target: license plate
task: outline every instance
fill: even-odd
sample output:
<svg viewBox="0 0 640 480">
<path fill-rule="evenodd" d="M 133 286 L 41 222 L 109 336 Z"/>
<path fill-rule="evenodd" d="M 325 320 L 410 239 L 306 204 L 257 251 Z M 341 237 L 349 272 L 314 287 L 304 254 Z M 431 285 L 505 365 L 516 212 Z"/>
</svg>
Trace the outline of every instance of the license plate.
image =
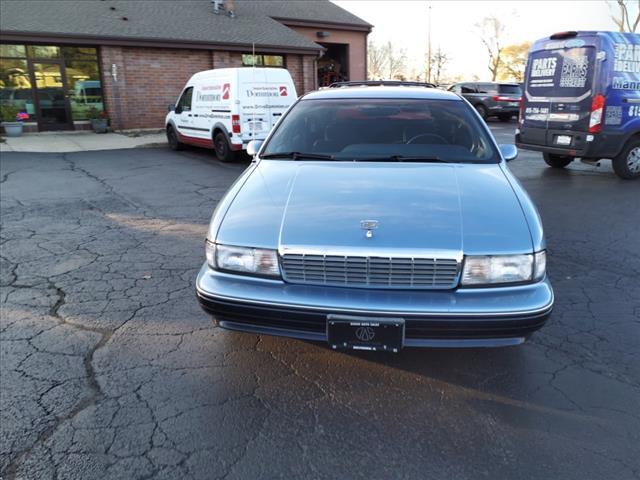
<svg viewBox="0 0 640 480">
<path fill-rule="evenodd" d="M 333 315 L 328 315 L 327 320 L 327 334 L 328 342 L 332 349 L 379 351 L 397 352 L 403 347 L 405 326 L 404 319 L 392 318 L 381 318 Z"/>
<path fill-rule="evenodd" d="M 517 107 L 519 106 L 519 102 L 511 102 L 510 101 L 509 106 L 513 107 Z"/>
<path fill-rule="evenodd" d="M 571 143 L 571 136 L 565 135 L 558 135 L 556 138 L 556 143 L 559 145 L 570 145 Z"/>
<path fill-rule="evenodd" d="M 263 125 L 262 122 L 258 121 L 255 122 L 251 121 L 247 123 L 249 124 L 249 130 L 254 131 L 259 131 L 263 129 Z"/>
</svg>

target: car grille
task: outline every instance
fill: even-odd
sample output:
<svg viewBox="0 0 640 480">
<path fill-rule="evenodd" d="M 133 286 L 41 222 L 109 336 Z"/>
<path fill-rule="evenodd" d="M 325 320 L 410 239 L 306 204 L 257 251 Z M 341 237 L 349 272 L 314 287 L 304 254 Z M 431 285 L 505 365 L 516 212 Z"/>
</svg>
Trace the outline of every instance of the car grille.
<svg viewBox="0 0 640 480">
<path fill-rule="evenodd" d="M 281 258 L 281 265 L 285 281 L 302 284 L 386 288 L 452 289 L 458 284 L 459 264 L 456 259 L 444 258 L 371 257 L 306 254 L 284 254 Z"/>
</svg>

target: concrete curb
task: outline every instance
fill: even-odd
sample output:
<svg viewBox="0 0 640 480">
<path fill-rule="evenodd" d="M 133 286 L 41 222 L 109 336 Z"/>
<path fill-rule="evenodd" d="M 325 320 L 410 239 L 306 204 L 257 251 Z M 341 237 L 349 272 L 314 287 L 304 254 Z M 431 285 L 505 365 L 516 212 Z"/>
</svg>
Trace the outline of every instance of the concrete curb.
<svg viewBox="0 0 640 480">
<path fill-rule="evenodd" d="M 68 153 L 86 151 L 111 150 L 122 149 L 163 147 L 167 145 L 165 133 L 152 133 L 133 136 L 117 133 L 96 134 L 92 132 L 56 132 L 54 133 L 39 133 L 25 134 L 20 137 L 4 137 L 4 142 L 0 143 L 0 152 L 58 153 Z"/>
</svg>

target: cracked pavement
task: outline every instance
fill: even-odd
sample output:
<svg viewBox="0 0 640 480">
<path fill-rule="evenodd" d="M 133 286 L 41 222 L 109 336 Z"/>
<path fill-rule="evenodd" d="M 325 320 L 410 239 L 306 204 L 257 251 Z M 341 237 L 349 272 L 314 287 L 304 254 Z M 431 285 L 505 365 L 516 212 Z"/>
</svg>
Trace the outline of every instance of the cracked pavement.
<svg viewBox="0 0 640 480">
<path fill-rule="evenodd" d="M 246 164 L 219 164 L 204 150 L 139 149 L 65 154 L 3 153 L 1 163 L 0 477 L 6 479 L 69 479 L 420 478 L 640 479 L 640 352 L 640 183 L 617 180 L 607 163 L 599 169 L 576 164 L 561 172 L 545 168 L 539 154 L 524 151 L 511 166 L 540 208 L 549 245 L 549 269 L 556 294 L 556 307 L 548 324 L 521 347 L 487 350 L 404 350 L 400 355 L 331 352 L 323 345 L 294 340 L 228 332 L 215 327 L 194 299 L 194 278 L 204 258 L 203 240 L 213 207 Z M 499 141 L 512 142 L 514 125 L 491 124 Z"/>
</svg>

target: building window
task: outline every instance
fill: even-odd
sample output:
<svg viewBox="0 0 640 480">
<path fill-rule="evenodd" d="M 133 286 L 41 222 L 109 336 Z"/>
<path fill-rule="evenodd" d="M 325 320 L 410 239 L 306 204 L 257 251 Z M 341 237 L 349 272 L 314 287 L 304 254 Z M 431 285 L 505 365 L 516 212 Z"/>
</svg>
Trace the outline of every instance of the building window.
<svg viewBox="0 0 640 480">
<path fill-rule="evenodd" d="M 243 66 L 255 66 L 268 67 L 283 68 L 285 64 L 284 63 L 284 58 L 282 55 L 252 54 L 242 54 L 242 60 Z"/>
<path fill-rule="evenodd" d="M 1 44 L 0 49 L 0 105 L 12 105 L 29 115 L 28 121 L 37 121 L 42 129 L 50 129 L 67 123 L 71 129 L 71 121 L 87 120 L 91 109 L 104 110 L 97 49 L 93 47 L 80 47 Z"/>
<path fill-rule="evenodd" d="M 29 115 L 28 121 L 36 121 L 36 114 L 33 97 L 33 91 L 28 66 L 25 47 L 21 45 L 11 45 L 3 44 L 0 53 L 0 105 L 15 107 L 18 111 Z"/>
<path fill-rule="evenodd" d="M 86 120 L 90 109 L 95 109 L 102 112 L 104 108 L 98 63 L 97 58 L 97 51 L 95 48 L 77 47 L 63 47 L 63 56 L 65 60 L 65 68 L 67 88 L 72 114 L 73 120 Z"/>
<path fill-rule="evenodd" d="M 32 58 L 37 58 L 41 59 L 48 58 L 60 58 L 60 48 L 56 46 L 31 46 L 31 45 L 27 47 L 28 56 Z"/>
</svg>

